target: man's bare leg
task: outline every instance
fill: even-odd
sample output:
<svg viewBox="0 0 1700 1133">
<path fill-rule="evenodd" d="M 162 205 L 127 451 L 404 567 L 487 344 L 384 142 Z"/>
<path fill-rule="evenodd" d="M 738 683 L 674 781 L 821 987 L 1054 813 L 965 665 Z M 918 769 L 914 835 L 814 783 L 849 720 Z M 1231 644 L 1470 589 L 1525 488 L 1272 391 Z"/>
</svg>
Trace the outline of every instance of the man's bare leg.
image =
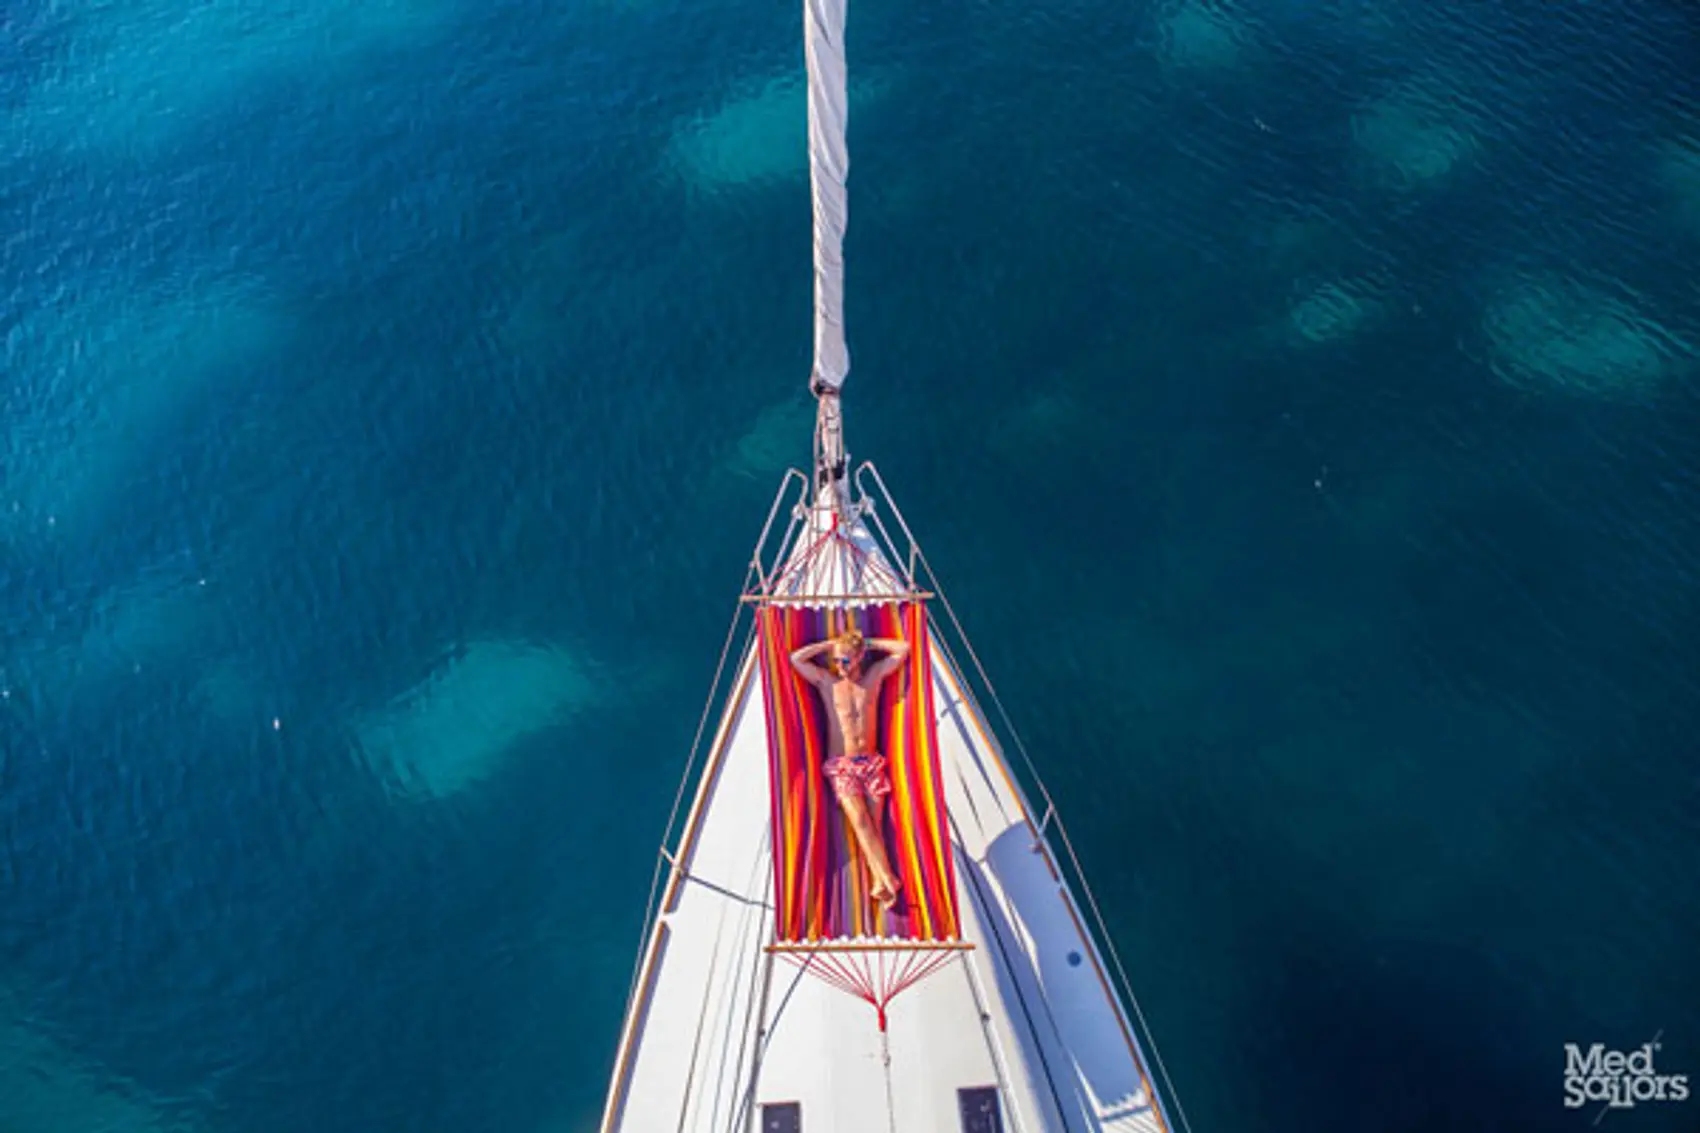
<svg viewBox="0 0 1700 1133">
<path fill-rule="evenodd" d="M 888 910 L 895 902 L 902 885 L 901 879 L 891 870 L 884 853 L 883 825 L 884 821 L 885 799 L 881 797 L 872 800 L 867 807 L 871 815 L 874 842 L 879 848 L 879 859 L 885 866 L 887 896 L 882 897 L 876 888 L 872 895 Z"/>
<path fill-rule="evenodd" d="M 871 894 L 882 907 L 888 908 L 895 903 L 896 895 L 901 883 L 892 872 L 886 854 L 880 829 L 872 815 L 865 799 L 859 795 L 840 801 L 849 819 L 859 844 L 869 864 L 875 883 Z"/>
</svg>

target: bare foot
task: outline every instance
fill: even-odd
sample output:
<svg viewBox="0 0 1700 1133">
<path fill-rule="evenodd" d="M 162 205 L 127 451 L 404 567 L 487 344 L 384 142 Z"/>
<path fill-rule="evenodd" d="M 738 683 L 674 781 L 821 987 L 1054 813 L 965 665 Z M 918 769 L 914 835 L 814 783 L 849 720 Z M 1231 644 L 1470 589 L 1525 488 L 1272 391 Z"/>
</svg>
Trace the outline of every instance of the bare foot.
<svg viewBox="0 0 1700 1133">
<path fill-rule="evenodd" d="M 882 909 L 889 912 L 896 902 L 897 898 L 897 893 L 901 888 L 901 881 L 893 876 L 889 881 L 877 883 L 871 892 L 871 896 Z"/>
</svg>

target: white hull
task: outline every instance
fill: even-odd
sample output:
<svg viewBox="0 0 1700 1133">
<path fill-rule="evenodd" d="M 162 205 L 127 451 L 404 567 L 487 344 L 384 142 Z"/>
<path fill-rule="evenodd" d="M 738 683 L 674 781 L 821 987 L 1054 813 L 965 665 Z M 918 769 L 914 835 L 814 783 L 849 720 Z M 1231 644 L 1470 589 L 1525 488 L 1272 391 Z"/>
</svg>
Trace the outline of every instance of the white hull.
<svg viewBox="0 0 1700 1133">
<path fill-rule="evenodd" d="M 1056 860 L 937 627 L 931 626 L 934 704 L 964 940 L 973 945 L 891 1002 L 883 1037 L 873 1007 L 763 950 L 774 939 L 769 782 L 763 692 L 754 645 L 745 649 L 682 832 L 671 852 L 617 1055 L 602 1133 L 765 1133 L 763 1105 L 797 1102 L 803 1133 L 981 1133 L 962 1119 L 962 1090 L 996 1089 L 1002 1123 L 984 1130 L 1156 1133 L 1169 1128 L 1126 1012 Z M 863 571 L 827 569 L 793 584 L 809 593 L 884 593 Z M 810 540 L 825 513 L 811 510 L 788 555 Z M 853 537 L 877 556 L 868 528 L 858 520 Z"/>
</svg>

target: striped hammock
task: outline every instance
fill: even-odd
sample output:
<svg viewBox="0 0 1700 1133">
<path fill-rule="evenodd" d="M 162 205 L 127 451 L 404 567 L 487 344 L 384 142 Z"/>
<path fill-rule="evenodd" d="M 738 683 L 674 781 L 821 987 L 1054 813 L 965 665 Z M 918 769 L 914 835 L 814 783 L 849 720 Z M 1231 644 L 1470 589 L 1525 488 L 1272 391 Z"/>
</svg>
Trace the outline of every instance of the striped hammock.
<svg viewBox="0 0 1700 1133">
<path fill-rule="evenodd" d="M 852 609 L 764 606 L 758 610 L 760 656 L 769 737 L 776 942 L 782 944 L 846 942 L 860 938 L 900 942 L 955 942 L 960 936 L 954 873 L 939 766 L 926 613 L 921 602 L 910 601 Z M 912 648 L 907 662 L 885 681 L 879 697 L 878 751 L 886 757 L 893 790 L 885 802 L 883 827 L 889 861 L 902 882 L 898 903 L 887 913 L 870 898 L 871 878 L 852 831 L 821 769 L 826 756 L 826 710 L 821 697 L 791 666 L 790 654 L 802 646 L 844 632 L 854 625 L 868 638 L 903 638 Z"/>
</svg>

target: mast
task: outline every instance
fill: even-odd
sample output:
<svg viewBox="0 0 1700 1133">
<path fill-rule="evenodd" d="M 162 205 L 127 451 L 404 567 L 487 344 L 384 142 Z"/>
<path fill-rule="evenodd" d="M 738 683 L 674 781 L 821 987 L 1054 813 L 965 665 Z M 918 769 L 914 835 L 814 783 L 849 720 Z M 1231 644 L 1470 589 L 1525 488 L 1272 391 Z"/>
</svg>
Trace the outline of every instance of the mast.
<svg viewBox="0 0 1700 1133">
<path fill-rule="evenodd" d="M 843 441 L 841 390 L 850 366 L 843 321 L 843 239 L 847 227 L 848 119 L 847 72 L 844 38 L 847 0 L 803 0 L 810 172 L 813 224 L 814 302 L 814 350 L 810 387 L 818 402 L 814 447 L 816 502 L 847 518 L 847 456 Z"/>
</svg>

